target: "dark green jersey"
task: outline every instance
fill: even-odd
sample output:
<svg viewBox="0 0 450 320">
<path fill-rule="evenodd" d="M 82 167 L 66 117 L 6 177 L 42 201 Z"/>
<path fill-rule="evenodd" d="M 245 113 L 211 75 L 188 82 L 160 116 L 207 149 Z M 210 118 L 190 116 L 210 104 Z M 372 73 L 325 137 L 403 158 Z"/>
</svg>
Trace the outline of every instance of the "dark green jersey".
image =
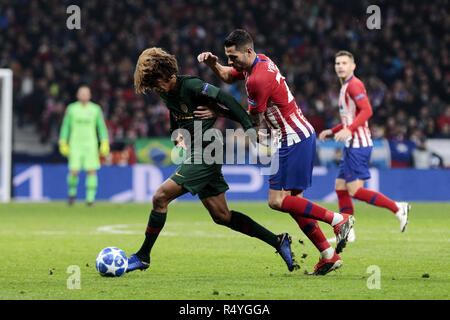
<svg viewBox="0 0 450 320">
<path fill-rule="evenodd" d="M 219 90 L 218 88 L 213 86 L 203 94 L 202 92 L 205 82 L 196 77 L 181 75 L 177 77 L 177 85 L 175 89 L 166 94 L 161 92 L 160 96 L 161 98 L 170 111 L 171 127 L 171 132 L 178 128 L 185 129 L 194 137 L 194 121 L 198 121 L 197 126 L 201 123 L 202 127 L 202 135 L 207 130 L 213 128 L 216 119 L 209 119 L 205 120 L 195 119 L 193 112 L 201 105 L 205 106 L 209 104 L 212 100 L 216 98 Z"/>
<path fill-rule="evenodd" d="M 241 123 L 245 131 L 252 127 L 251 120 L 247 113 L 233 97 L 214 86 L 196 77 L 187 75 L 177 75 L 177 87 L 168 93 L 162 93 L 159 95 L 170 111 L 171 127 L 171 132 L 178 128 L 187 130 L 190 134 L 191 138 L 190 144 L 192 152 L 194 149 L 194 145 L 204 148 L 215 139 L 213 138 L 209 139 L 208 135 L 206 135 L 207 139 L 202 138 L 206 131 L 213 128 L 216 119 L 210 119 L 202 120 L 195 118 L 193 112 L 200 106 L 207 106 L 214 101 L 227 107 L 231 118 Z"/>
</svg>

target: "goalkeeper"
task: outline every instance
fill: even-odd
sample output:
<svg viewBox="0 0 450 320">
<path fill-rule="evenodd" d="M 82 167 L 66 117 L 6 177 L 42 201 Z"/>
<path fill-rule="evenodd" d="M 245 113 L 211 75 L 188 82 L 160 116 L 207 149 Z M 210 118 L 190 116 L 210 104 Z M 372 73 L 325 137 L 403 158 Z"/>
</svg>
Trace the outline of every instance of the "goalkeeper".
<svg viewBox="0 0 450 320">
<path fill-rule="evenodd" d="M 67 106 L 60 133 L 59 142 L 59 148 L 60 152 L 63 156 L 68 157 L 68 162 L 69 172 L 67 177 L 68 189 L 68 204 L 72 205 L 76 197 L 80 171 L 85 170 L 87 174 L 85 183 L 86 189 L 86 202 L 89 206 L 93 205 L 96 195 L 98 182 L 97 171 L 100 167 L 99 151 L 101 155 L 106 156 L 109 152 L 109 145 L 108 132 L 104 120 L 101 107 L 90 101 L 91 97 L 91 92 L 88 86 L 81 86 L 77 92 L 77 102 L 72 103 Z M 100 140 L 100 151 L 98 147 L 97 129 Z"/>
</svg>

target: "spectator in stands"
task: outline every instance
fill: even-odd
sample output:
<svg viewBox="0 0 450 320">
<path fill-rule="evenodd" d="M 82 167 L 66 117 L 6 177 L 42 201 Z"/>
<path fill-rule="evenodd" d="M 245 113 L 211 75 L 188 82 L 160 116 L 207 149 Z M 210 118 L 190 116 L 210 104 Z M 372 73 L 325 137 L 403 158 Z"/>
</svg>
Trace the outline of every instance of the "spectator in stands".
<svg viewBox="0 0 450 320">
<path fill-rule="evenodd" d="M 450 139 L 450 124 L 448 123 L 444 123 L 442 126 L 440 131 L 438 135 L 436 135 L 436 138 L 445 139 Z"/>
<path fill-rule="evenodd" d="M 444 112 L 441 116 L 438 117 L 437 121 L 437 125 L 441 133 L 447 129 L 443 129 L 445 125 L 450 125 L 450 105 L 448 106 L 447 106 Z"/>
<path fill-rule="evenodd" d="M 449 73 L 450 69 L 448 22 L 445 0 L 438 0 L 430 2 L 390 1 L 382 0 L 382 29 L 374 31 L 368 30 L 360 23 L 367 18 L 367 2 L 327 1 L 236 1 L 240 15 L 231 14 L 224 3 L 213 6 L 209 0 L 190 1 L 186 0 L 151 1 L 151 10 L 147 1 L 78 1 L 82 12 L 82 29 L 76 30 L 64 29 L 66 4 L 52 1 L 26 1 L 2 0 L 0 4 L 0 67 L 11 67 L 14 72 L 14 105 L 19 125 L 34 126 L 38 136 L 43 135 L 43 142 L 57 143 L 57 136 L 48 128 L 59 118 L 46 103 L 53 98 L 52 105 L 67 105 L 81 83 L 88 83 L 92 89 L 93 99 L 105 106 L 105 118 L 116 126 L 114 139 L 122 139 L 133 124 L 139 124 L 137 137 L 144 135 L 142 127 L 135 117 L 142 117 L 134 108 L 142 102 L 143 117 L 148 120 L 147 136 L 167 136 L 167 111 L 151 112 L 160 102 L 151 94 L 140 103 L 132 90 L 133 61 L 137 59 L 138 53 L 149 44 L 165 48 L 178 56 L 181 70 L 200 77 L 216 85 L 220 84 L 207 68 L 192 62 L 198 53 L 207 48 L 214 52 L 222 52 L 222 41 L 227 32 L 241 24 L 255 36 L 255 48 L 271 57 L 280 68 L 296 97 L 297 102 L 317 126 L 333 127 L 339 119 L 337 104 L 339 89 L 328 62 L 337 50 L 348 49 L 358 57 L 358 75 L 367 85 L 368 95 L 373 104 L 374 114 L 370 124 L 376 123 L 389 139 L 395 134 L 392 130 L 395 126 L 406 126 L 407 134 L 413 132 L 411 116 L 416 118 L 417 126 L 423 129 L 427 137 L 448 137 L 449 106 L 443 110 L 450 97 Z M 246 97 L 243 85 L 225 88 Z"/>
</svg>

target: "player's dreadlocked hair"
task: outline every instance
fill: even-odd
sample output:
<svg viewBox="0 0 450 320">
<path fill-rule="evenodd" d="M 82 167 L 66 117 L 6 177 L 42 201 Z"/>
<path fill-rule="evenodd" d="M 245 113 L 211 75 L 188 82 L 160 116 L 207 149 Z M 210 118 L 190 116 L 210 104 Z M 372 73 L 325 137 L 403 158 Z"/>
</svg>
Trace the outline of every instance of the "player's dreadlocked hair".
<svg viewBox="0 0 450 320">
<path fill-rule="evenodd" d="M 178 65 L 175 56 L 170 54 L 159 48 L 154 47 L 144 50 L 139 57 L 134 74 L 134 82 L 136 93 L 144 93 L 156 84 L 159 79 L 168 80 L 174 75 L 178 74 Z"/>
<path fill-rule="evenodd" d="M 224 46 L 227 47 L 236 46 L 236 50 L 246 49 L 244 48 L 249 47 L 253 48 L 253 40 L 251 36 L 246 30 L 241 29 L 237 29 L 228 35 L 224 41 Z"/>
</svg>

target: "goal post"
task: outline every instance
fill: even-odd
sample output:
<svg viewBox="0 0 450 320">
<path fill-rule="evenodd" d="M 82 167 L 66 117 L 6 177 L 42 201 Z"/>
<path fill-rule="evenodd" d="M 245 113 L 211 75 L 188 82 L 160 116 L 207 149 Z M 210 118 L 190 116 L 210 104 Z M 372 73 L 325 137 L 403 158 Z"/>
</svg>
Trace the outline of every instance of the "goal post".
<svg viewBox="0 0 450 320">
<path fill-rule="evenodd" d="M 13 119 L 12 115 L 13 73 L 11 69 L 0 69 L 0 76 L 1 90 L 0 94 L 1 98 L 0 102 L 1 104 L 1 115 L 0 117 L 1 121 L 0 125 L 1 131 L 1 140 L 0 144 L 1 148 L 0 155 L 1 153 L 0 186 L 0 190 L 1 202 L 11 202 L 11 188 L 12 166 L 12 135 Z"/>
</svg>

